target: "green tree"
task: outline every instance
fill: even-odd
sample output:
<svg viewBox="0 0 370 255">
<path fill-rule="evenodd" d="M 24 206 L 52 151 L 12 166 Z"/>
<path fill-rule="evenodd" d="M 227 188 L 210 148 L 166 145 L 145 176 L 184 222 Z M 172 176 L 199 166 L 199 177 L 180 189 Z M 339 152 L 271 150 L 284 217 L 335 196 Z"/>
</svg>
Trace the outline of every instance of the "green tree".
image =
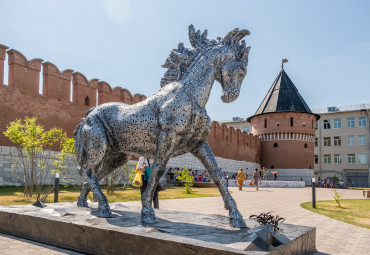
<svg viewBox="0 0 370 255">
<path fill-rule="evenodd" d="M 191 174 L 189 170 L 185 167 L 184 167 L 180 175 L 175 178 L 180 181 L 184 181 L 185 179 L 184 186 L 186 195 L 187 194 L 191 194 L 191 187 L 193 186 L 193 182 L 194 178 Z"/>
<path fill-rule="evenodd" d="M 12 158 L 16 160 L 12 163 L 17 175 L 17 169 L 21 169 L 23 180 L 22 182 L 24 187 L 23 191 L 25 198 L 31 198 L 35 193 L 37 200 L 44 201 L 53 188 L 45 184 L 50 173 L 50 171 L 48 163 L 52 153 L 51 149 L 52 147 L 56 149 L 60 148 L 63 143 L 66 139 L 66 134 L 61 129 L 53 128 L 48 131 L 45 131 L 43 126 L 36 124 L 37 118 L 26 118 L 23 122 L 19 120 L 12 122 L 8 125 L 4 135 L 12 141 L 15 145 L 15 154 L 11 154 Z"/>
</svg>

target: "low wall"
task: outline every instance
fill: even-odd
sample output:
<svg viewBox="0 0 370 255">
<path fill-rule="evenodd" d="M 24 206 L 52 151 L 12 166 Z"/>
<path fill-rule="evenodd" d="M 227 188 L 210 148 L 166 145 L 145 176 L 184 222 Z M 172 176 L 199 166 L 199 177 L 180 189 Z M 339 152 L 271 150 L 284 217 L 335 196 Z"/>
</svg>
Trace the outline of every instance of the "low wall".
<svg viewBox="0 0 370 255">
<path fill-rule="evenodd" d="M 305 182 L 306 185 L 311 185 L 311 178 L 314 178 L 314 170 L 310 169 L 268 169 L 268 171 L 269 171 L 267 180 L 274 180 L 274 175 L 270 173 L 272 172 L 270 171 L 277 171 L 277 181 L 301 181 Z M 253 170 L 249 168 L 248 175 L 248 179 L 251 179 L 253 175 Z"/>
<path fill-rule="evenodd" d="M 198 170 L 205 170 L 205 169 L 201 162 L 194 156 L 190 153 L 186 153 L 186 154 L 173 158 L 171 158 L 167 165 L 167 168 L 177 168 L 175 167 L 181 168 L 185 167 L 189 169 Z M 240 168 L 247 169 L 245 168 L 253 169 L 257 167 L 260 167 L 260 164 L 252 162 L 241 161 L 229 159 L 222 158 L 215 156 L 218 165 L 221 169 L 224 173 L 224 171 L 230 173 L 237 173 Z"/>
<path fill-rule="evenodd" d="M 259 185 L 259 187 L 266 188 L 305 188 L 305 182 L 303 181 L 268 181 L 262 180 Z M 229 180 L 228 186 L 231 187 L 237 187 L 237 181 L 235 180 Z M 249 180 L 245 182 L 244 182 L 243 186 L 245 187 L 249 187 L 250 185 L 249 186 L 250 181 Z"/>
</svg>

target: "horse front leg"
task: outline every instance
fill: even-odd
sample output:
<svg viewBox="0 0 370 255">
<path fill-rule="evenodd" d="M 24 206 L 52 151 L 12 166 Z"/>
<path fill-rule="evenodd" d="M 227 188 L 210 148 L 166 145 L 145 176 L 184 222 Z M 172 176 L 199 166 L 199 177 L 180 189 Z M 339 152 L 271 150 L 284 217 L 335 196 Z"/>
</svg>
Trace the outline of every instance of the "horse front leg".
<svg viewBox="0 0 370 255">
<path fill-rule="evenodd" d="M 229 211 L 229 222 L 232 227 L 246 227 L 246 224 L 242 216 L 238 210 L 236 203 L 229 192 L 226 185 L 226 181 L 223 177 L 222 173 L 218 166 L 212 150 L 207 142 L 205 142 L 196 148 L 192 150 L 192 154 L 199 159 L 207 170 L 213 180 L 217 186 L 219 190 L 224 201 L 225 205 Z"/>
<path fill-rule="evenodd" d="M 154 210 L 152 206 L 153 197 L 158 183 L 161 177 L 165 171 L 165 168 L 171 156 L 172 151 L 175 144 L 174 140 L 175 136 L 174 132 L 168 131 L 162 131 L 158 138 L 158 142 L 156 155 L 153 163 L 151 169 L 151 176 L 145 191 L 142 196 L 141 222 L 148 224 L 156 223 L 156 218 Z"/>
</svg>

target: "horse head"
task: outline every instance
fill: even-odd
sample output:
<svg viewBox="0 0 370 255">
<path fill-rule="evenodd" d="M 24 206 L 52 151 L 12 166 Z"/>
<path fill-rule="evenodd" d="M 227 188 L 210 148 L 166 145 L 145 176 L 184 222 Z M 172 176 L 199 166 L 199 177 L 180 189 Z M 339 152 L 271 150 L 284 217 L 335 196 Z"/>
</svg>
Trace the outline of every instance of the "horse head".
<svg viewBox="0 0 370 255">
<path fill-rule="evenodd" d="M 248 56 L 251 47 L 246 47 L 245 41 L 240 39 L 251 33 L 247 30 L 240 30 L 237 28 L 228 33 L 224 38 L 217 38 L 217 40 L 211 40 L 207 39 L 207 29 L 202 34 L 199 30 L 195 32 L 194 25 L 189 25 L 189 38 L 192 48 L 185 48 L 183 43 L 179 44 L 177 49 L 172 49 L 169 56 L 166 60 L 166 62 L 161 66 L 168 69 L 161 81 L 161 87 L 175 81 L 179 81 L 193 70 L 197 62 L 203 64 L 208 56 L 215 68 L 215 75 L 214 79 L 218 81 L 221 85 L 223 90 L 221 98 L 223 102 L 229 103 L 235 100 L 239 96 L 241 84 L 247 72 Z"/>
<path fill-rule="evenodd" d="M 216 80 L 221 84 L 222 88 L 222 93 L 221 100 L 226 103 L 233 102 L 239 95 L 242 82 L 247 72 L 248 57 L 250 49 L 250 46 L 246 47 L 244 40 L 240 41 L 243 37 L 250 34 L 248 30 L 243 30 L 235 29 L 230 32 L 221 40 L 222 46 L 220 47 L 221 51 L 220 57 L 218 63 L 216 73 Z"/>
</svg>

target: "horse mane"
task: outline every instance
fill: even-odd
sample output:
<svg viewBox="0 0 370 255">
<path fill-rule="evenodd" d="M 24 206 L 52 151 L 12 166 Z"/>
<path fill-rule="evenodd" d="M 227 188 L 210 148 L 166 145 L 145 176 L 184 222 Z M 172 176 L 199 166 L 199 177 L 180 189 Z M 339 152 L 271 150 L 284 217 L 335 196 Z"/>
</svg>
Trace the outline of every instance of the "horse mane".
<svg viewBox="0 0 370 255">
<path fill-rule="evenodd" d="M 207 50 L 212 47 L 220 45 L 230 45 L 236 50 L 238 58 L 245 59 L 247 60 L 250 47 L 246 48 L 245 42 L 244 40 L 240 41 L 243 37 L 250 34 L 248 30 L 240 30 L 237 28 L 228 33 L 222 40 L 219 36 L 217 40 L 211 40 L 207 39 L 208 30 L 204 30 L 202 34 L 199 29 L 196 33 L 194 27 L 191 23 L 189 26 L 189 38 L 192 48 L 186 48 L 182 42 L 179 44 L 177 49 L 172 49 L 168 57 L 162 67 L 168 69 L 165 73 L 160 83 L 161 87 L 163 87 L 168 84 L 180 80 L 185 72 L 193 62 L 195 58 L 203 52 Z"/>
</svg>

